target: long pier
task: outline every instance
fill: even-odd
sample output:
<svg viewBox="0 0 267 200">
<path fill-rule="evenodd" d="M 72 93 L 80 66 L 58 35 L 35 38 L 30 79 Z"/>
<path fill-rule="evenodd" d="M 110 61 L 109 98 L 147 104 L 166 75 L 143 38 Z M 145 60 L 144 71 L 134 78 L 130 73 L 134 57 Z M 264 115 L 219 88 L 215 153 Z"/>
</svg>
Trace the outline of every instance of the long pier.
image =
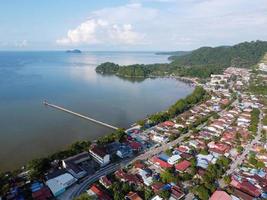
<svg viewBox="0 0 267 200">
<path fill-rule="evenodd" d="M 87 116 L 85 116 L 81 114 L 77 113 L 62 107 L 58 106 L 54 104 L 49 103 L 46 101 L 45 101 L 42 103 L 46 106 L 48 106 L 64 112 L 71 114 L 78 117 L 82 118 L 86 120 L 88 120 L 97 124 L 99 124 L 106 127 L 116 130 L 118 129 L 117 127 L 110 125 L 106 123 L 102 122 L 98 120 L 96 120 Z"/>
</svg>

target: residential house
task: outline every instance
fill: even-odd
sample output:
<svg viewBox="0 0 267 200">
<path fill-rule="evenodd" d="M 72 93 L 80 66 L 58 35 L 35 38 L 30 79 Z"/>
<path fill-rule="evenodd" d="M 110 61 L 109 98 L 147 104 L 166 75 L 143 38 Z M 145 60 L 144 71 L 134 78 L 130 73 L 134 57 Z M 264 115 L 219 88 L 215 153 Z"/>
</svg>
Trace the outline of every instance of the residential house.
<svg viewBox="0 0 267 200">
<path fill-rule="evenodd" d="M 109 188 L 112 184 L 112 182 L 106 177 L 108 176 L 103 176 L 101 177 L 100 177 L 99 181 L 105 188 Z"/>
<path fill-rule="evenodd" d="M 224 191 L 220 191 L 219 190 L 215 191 L 212 195 L 209 200 L 232 200 L 232 197 Z"/>
<path fill-rule="evenodd" d="M 95 198 L 99 200 L 111 200 L 112 198 L 104 191 L 98 186 L 95 184 L 94 184 L 87 190 L 87 194 L 90 196 Z"/>
<path fill-rule="evenodd" d="M 179 172 L 181 173 L 186 171 L 191 165 L 191 162 L 187 161 L 188 160 L 184 160 L 180 162 L 175 165 L 175 169 Z"/>
<path fill-rule="evenodd" d="M 142 199 L 136 192 L 132 192 L 132 191 L 128 193 L 125 197 L 126 200 L 142 200 Z"/>
<path fill-rule="evenodd" d="M 150 186 L 153 182 L 152 174 L 151 172 L 147 170 L 140 169 L 139 168 L 138 173 L 142 178 L 143 181 L 146 186 Z"/>
<path fill-rule="evenodd" d="M 178 200 L 182 199 L 185 195 L 184 193 L 181 189 L 181 188 L 175 185 L 171 187 L 171 195 L 169 199 L 170 200 Z"/>
<path fill-rule="evenodd" d="M 154 156 L 153 158 L 152 156 L 151 162 L 155 164 L 155 165 L 160 167 L 164 169 L 167 168 L 171 168 L 172 166 L 172 165 L 156 156 Z"/>
<path fill-rule="evenodd" d="M 131 147 L 127 145 L 121 145 L 121 147 L 117 150 L 116 155 L 121 158 L 123 159 L 124 158 L 128 158 L 133 156 L 133 152 Z"/>
</svg>

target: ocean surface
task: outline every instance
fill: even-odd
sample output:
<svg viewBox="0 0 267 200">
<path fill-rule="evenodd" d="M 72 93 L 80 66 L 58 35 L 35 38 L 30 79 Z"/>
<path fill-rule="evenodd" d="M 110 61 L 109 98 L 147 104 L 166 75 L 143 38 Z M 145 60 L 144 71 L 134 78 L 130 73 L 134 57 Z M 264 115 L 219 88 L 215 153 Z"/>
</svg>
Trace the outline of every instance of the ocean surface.
<svg viewBox="0 0 267 200">
<path fill-rule="evenodd" d="M 56 104 L 115 126 L 127 128 L 137 120 L 145 117 L 149 114 L 166 109 L 177 100 L 184 97 L 192 92 L 193 88 L 186 83 L 172 79 L 161 78 L 144 80 L 136 79 L 124 79 L 113 76 L 104 76 L 96 73 L 95 68 L 99 63 L 109 61 L 121 64 L 147 63 L 158 63 L 167 62 L 167 55 L 156 55 L 152 52 L 85 52 L 81 54 L 74 54 L 62 52 L 0 52 L 0 171 L 18 168 L 31 159 L 40 157 L 64 148 L 76 141 L 85 139 L 93 140 L 113 130 L 90 122 L 55 109 L 45 107 L 42 103 L 45 99 L 51 103 Z"/>
</svg>

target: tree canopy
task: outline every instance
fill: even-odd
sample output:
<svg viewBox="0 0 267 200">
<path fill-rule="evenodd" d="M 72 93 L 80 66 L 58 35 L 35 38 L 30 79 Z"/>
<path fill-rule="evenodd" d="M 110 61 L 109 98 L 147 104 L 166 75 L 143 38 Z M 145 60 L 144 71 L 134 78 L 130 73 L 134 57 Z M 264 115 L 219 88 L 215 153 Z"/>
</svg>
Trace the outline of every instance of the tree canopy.
<svg viewBox="0 0 267 200">
<path fill-rule="evenodd" d="M 104 74 L 115 74 L 119 76 L 126 77 L 145 77 L 162 76 L 169 75 L 173 74 L 179 76 L 193 77 L 206 78 L 212 74 L 221 73 L 224 69 L 228 67 L 232 67 L 249 68 L 258 63 L 267 51 L 267 42 L 263 41 L 253 41 L 251 42 L 245 42 L 232 46 L 224 46 L 212 48 L 213 47 L 202 47 L 193 51 L 182 54 L 174 54 L 170 57 L 171 63 L 159 64 L 153 64 L 143 65 L 137 64 L 125 66 L 121 66 L 114 63 L 108 62 L 104 63 L 100 65 L 96 68 L 96 72 Z"/>
</svg>

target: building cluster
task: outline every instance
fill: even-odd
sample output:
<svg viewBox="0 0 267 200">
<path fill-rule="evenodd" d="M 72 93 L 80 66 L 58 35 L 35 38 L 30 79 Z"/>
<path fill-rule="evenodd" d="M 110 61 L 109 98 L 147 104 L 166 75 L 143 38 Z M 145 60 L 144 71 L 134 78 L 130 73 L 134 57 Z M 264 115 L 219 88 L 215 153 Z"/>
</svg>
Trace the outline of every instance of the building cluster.
<svg viewBox="0 0 267 200">
<path fill-rule="evenodd" d="M 223 74 L 217 74 L 211 75 L 210 81 L 205 84 L 204 87 L 207 90 L 217 92 L 225 92 L 229 94 L 229 90 L 233 90 L 233 89 L 237 90 L 241 90 L 246 86 L 249 84 L 250 77 L 250 73 L 248 69 L 242 68 L 238 68 L 230 67 L 226 69 Z"/>
</svg>

